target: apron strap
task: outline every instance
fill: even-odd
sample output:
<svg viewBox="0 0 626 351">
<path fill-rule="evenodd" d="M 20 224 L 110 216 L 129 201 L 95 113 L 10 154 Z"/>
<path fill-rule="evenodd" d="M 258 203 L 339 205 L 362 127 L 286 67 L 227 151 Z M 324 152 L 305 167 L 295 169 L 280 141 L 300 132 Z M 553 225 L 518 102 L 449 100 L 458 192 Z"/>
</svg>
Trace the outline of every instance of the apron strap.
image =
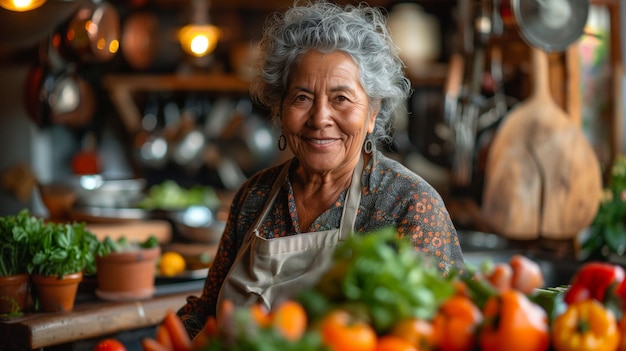
<svg viewBox="0 0 626 351">
<path fill-rule="evenodd" d="M 342 219 L 340 222 L 340 233 L 339 240 L 346 240 L 353 232 L 361 196 L 361 178 L 363 167 L 363 155 L 361 155 L 358 163 L 353 173 L 351 183 L 346 196 L 342 215 Z"/>
<path fill-rule="evenodd" d="M 261 223 L 267 216 L 270 210 L 278 195 L 280 188 L 283 184 L 283 180 L 288 176 L 288 171 L 293 160 L 292 158 L 289 162 L 286 162 L 273 185 L 272 189 L 270 193 L 270 198 L 267 204 L 264 209 L 263 213 L 258 217 L 253 230 L 254 235 L 259 236 L 258 228 L 260 227 Z"/>
</svg>

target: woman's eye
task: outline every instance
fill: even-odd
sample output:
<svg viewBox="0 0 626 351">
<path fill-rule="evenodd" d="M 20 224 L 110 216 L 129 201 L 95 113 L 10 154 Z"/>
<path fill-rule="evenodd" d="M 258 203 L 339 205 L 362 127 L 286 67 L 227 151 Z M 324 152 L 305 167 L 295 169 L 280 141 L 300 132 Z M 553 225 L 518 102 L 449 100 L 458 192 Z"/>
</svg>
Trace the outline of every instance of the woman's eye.
<svg viewBox="0 0 626 351">
<path fill-rule="evenodd" d="M 295 99 L 295 101 L 302 102 L 307 101 L 309 100 L 308 96 L 304 95 L 297 95 Z"/>
<path fill-rule="evenodd" d="M 348 101 L 348 98 L 346 96 L 338 95 L 340 96 L 336 96 L 335 99 L 336 100 L 340 102 Z"/>
</svg>

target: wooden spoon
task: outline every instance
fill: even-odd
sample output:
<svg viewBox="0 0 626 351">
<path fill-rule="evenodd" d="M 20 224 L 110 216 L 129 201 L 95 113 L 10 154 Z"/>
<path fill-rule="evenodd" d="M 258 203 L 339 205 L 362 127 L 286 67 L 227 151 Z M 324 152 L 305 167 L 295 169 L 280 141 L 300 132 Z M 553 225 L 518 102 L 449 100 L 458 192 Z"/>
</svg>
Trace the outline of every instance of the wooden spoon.
<svg viewBox="0 0 626 351">
<path fill-rule="evenodd" d="M 595 153 L 581 130 L 556 103 L 550 95 L 548 76 L 548 61 L 546 53 L 531 46 L 533 90 L 529 98 L 512 109 L 496 133 L 488 155 L 481 212 L 485 220 L 495 232 L 510 238 L 524 240 L 542 237 L 553 239 L 570 239 L 591 223 L 598 209 L 602 190 L 601 170 Z"/>
</svg>

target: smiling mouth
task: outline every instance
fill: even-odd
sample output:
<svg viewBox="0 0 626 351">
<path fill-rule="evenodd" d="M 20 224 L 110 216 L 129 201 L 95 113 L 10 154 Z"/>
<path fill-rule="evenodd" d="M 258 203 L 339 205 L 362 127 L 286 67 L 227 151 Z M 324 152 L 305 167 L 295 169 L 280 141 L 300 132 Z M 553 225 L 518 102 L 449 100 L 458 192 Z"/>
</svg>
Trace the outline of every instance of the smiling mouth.
<svg viewBox="0 0 626 351">
<path fill-rule="evenodd" d="M 324 145 L 329 144 L 335 141 L 335 139 L 306 139 L 310 142 L 319 145 Z"/>
</svg>

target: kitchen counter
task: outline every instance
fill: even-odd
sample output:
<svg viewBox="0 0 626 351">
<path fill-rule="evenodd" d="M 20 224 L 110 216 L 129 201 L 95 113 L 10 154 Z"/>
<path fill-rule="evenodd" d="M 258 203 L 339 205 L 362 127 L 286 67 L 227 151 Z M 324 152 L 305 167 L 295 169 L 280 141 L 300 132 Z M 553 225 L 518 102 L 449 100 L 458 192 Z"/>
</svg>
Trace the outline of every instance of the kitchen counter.
<svg viewBox="0 0 626 351">
<path fill-rule="evenodd" d="M 155 296 L 147 300 L 124 302 L 111 302 L 99 300 L 93 296 L 86 295 L 78 296 L 73 311 L 64 313 L 27 313 L 23 316 L 7 320 L 0 321 L 0 350 L 9 351 L 19 351 L 39 349 L 61 345 L 66 345 L 83 340 L 106 337 L 117 333 L 155 326 L 161 322 L 168 310 L 176 310 L 184 304 L 188 295 L 200 295 L 204 279 L 199 279 L 169 284 L 157 285 Z M 69 346 L 61 349 L 76 349 Z"/>
</svg>

